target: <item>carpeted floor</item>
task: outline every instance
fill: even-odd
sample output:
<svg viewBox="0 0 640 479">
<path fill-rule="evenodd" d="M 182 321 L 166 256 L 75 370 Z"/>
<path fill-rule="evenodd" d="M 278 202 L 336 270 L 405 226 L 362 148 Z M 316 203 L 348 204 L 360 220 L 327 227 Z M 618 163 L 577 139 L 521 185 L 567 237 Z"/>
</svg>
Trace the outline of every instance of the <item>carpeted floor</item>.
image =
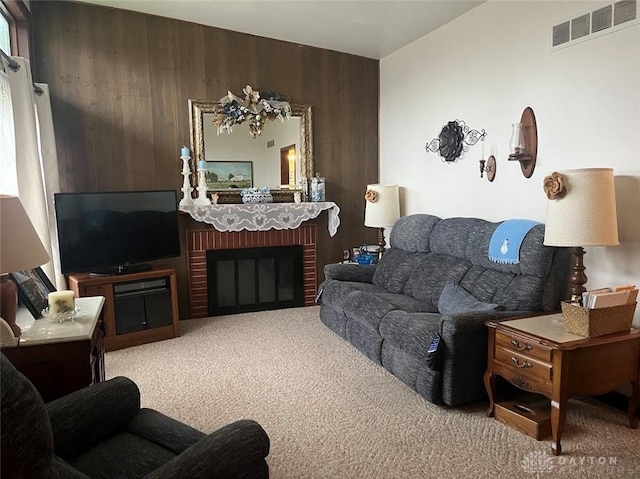
<svg viewBox="0 0 640 479">
<path fill-rule="evenodd" d="M 557 458 L 550 455 L 550 441 L 536 441 L 487 417 L 483 403 L 454 409 L 447 409 L 430 404 L 382 368 L 374 364 L 320 322 L 318 306 L 182 321 L 182 337 L 106 353 L 107 377 L 122 375 L 132 378 L 141 388 L 143 406 L 153 408 L 208 433 L 239 418 L 256 419 L 271 437 L 271 452 L 268 459 L 271 477 L 275 479 L 327 478 L 504 478 L 558 477 L 577 478 L 640 477 L 640 430 L 629 429 L 626 414 L 595 401 L 571 400 L 562 441 L 563 455 Z"/>
</svg>

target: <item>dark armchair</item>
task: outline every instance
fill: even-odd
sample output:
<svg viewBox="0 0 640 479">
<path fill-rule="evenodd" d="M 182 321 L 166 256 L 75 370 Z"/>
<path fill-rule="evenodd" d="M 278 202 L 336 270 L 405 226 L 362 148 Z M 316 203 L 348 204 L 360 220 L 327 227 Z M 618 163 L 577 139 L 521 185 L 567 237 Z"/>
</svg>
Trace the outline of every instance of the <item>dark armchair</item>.
<svg viewBox="0 0 640 479">
<path fill-rule="evenodd" d="M 135 383 L 123 376 L 79 390 L 45 405 L 35 388 L 4 356 L 0 354 L 1 430 L 1 472 L 3 478 L 154 478 L 208 478 L 268 478 L 268 466 L 266 462 L 270 444 L 268 436 L 259 424 L 251 420 L 241 420 L 223 427 L 208 435 L 151 409 L 140 408 L 140 393 Z"/>
</svg>

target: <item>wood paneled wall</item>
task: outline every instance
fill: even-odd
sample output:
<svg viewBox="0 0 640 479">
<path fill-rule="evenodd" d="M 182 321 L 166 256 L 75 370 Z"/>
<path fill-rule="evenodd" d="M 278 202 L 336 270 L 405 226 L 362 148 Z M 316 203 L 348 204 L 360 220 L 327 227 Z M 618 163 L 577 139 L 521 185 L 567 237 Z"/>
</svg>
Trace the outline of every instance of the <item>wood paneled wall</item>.
<svg viewBox="0 0 640 479">
<path fill-rule="evenodd" d="M 326 214 L 318 222 L 318 280 L 323 280 L 322 266 L 340 259 L 343 249 L 376 241 L 376 232 L 364 226 L 364 194 L 367 183 L 378 182 L 378 120 L 379 88 L 378 61 L 361 57 L 209 27 L 187 22 L 122 10 L 67 2 L 31 2 L 33 28 L 35 81 L 48 83 L 50 88 L 62 191 L 97 191 L 151 189 L 176 189 L 181 197 L 182 178 L 179 147 L 189 144 L 188 99 L 220 99 L 229 89 L 239 94 L 247 83 L 258 89 L 276 90 L 296 103 L 313 105 L 314 159 L 317 172 L 326 177 L 327 198 L 340 206 L 341 227 L 332 239 L 326 229 Z M 186 257 L 166 262 L 177 269 L 181 317 L 186 317 L 188 309 Z M 189 219 L 182 219 L 182 229 L 192 226 Z"/>
</svg>

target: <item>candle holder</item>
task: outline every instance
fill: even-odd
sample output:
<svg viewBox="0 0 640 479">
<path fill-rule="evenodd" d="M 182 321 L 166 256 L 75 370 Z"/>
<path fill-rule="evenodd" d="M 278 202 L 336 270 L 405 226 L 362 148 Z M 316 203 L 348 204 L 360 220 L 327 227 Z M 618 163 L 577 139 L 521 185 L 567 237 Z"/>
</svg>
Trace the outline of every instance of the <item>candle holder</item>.
<svg viewBox="0 0 640 479">
<path fill-rule="evenodd" d="M 205 171 L 206 173 L 206 167 L 201 167 L 200 163 L 203 161 L 200 161 L 197 170 L 198 174 L 198 184 L 197 188 L 198 195 L 193 204 L 197 206 L 202 206 L 211 205 L 211 201 L 209 199 L 206 194 L 207 189 L 206 182 Z"/>
<path fill-rule="evenodd" d="M 182 174 L 183 176 L 183 185 L 181 189 L 183 193 L 183 197 L 179 204 L 180 207 L 187 206 L 192 206 L 194 203 L 192 196 L 193 189 L 190 184 L 190 177 L 191 173 L 190 169 L 189 164 L 191 157 L 182 155 L 181 158 L 183 162 Z"/>
<path fill-rule="evenodd" d="M 508 159 L 510 161 L 520 161 L 521 171 L 526 178 L 530 178 L 534 171 L 536 163 L 538 142 L 537 125 L 534 113 L 531 107 L 526 107 L 521 116 L 520 122 L 512 124 L 512 136 L 509 144 L 510 152 Z"/>
</svg>

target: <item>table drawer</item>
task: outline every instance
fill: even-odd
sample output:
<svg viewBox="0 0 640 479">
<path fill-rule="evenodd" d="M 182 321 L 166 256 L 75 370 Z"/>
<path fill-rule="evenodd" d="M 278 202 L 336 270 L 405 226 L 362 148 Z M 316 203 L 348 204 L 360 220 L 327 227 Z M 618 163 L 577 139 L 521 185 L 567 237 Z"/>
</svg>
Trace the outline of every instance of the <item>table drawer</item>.
<svg viewBox="0 0 640 479">
<path fill-rule="evenodd" d="M 502 332 L 496 332 L 496 337 L 495 341 L 497 346 L 513 352 L 526 355 L 533 358 L 539 359 L 543 361 L 551 361 L 551 349 L 534 341 L 524 339 L 518 336 Z"/>
<path fill-rule="evenodd" d="M 503 364 L 508 369 L 515 373 L 519 374 L 525 377 L 532 377 L 540 379 L 544 381 L 551 381 L 552 375 L 552 364 L 538 360 L 526 355 L 517 353 L 501 347 L 497 347 L 495 351 L 495 360 Z"/>
</svg>

